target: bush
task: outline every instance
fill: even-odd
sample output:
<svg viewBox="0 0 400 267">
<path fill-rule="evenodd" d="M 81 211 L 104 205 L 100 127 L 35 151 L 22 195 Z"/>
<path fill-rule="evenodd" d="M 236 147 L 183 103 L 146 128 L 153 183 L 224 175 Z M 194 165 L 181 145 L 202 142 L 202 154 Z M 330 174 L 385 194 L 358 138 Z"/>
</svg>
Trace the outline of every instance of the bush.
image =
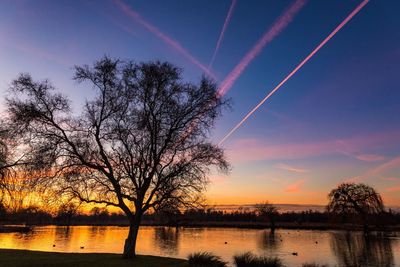
<svg viewBox="0 0 400 267">
<path fill-rule="evenodd" d="M 221 258 L 211 253 L 207 252 L 199 252 L 197 253 L 193 253 L 188 256 L 189 266 L 194 267 L 226 267 L 227 263 L 223 261 L 222 260 Z"/>
<path fill-rule="evenodd" d="M 248 252 L 243 254 L 234 256 L 234 260 L 236 267 L 282 267 L 284 266 L 280 258 L 275 257 L 257 256 L 251 253 L 252 252 Z"/>
</svg>

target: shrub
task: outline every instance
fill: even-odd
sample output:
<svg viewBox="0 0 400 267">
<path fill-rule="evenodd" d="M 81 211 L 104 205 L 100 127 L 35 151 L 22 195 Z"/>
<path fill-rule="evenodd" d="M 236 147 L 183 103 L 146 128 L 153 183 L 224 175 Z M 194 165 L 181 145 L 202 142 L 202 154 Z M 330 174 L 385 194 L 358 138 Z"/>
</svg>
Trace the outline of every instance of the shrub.
<svg viewBox="0 0 400 267">
<path fill-rule="evenodd" d="M 188 257 L 189 266 L 194 267 L 226 267 L 227 263 L 223 261 L 222 260 L 221 258 L 211 253 L 207 252 L 199 252 L 191 254 Z"/>
<path fill-rule="evenodd" d="M 251 253 L 252 252 L 248 252 L 243 254 L 234 256 L 234 260 L 236 267 L 282 267 L 284 266 L 281 260 L 282 259 L 276 258 L 278 257 L 257 256 Z"/>
</svg>

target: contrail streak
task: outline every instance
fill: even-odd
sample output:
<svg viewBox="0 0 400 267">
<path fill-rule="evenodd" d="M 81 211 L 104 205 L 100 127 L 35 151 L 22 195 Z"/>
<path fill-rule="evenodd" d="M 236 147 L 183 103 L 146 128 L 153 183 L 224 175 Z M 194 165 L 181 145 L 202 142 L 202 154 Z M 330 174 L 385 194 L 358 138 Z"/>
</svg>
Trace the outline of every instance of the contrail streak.
<svg viewBox="0 0 400 267">
<path fill-rule="evenodd" d="M 218 144 L 220 145 L 233 133 L 253 114 L 256 110 L 282 86 L 288 80 L 305 64 L 336 34 L 342 28 L 366 5 L 370 0 L 365 0 L 359 4 L 330 34 L 298 65 L 295 69 L 291 72 L 263 99 L 246 115 L 243 119 L 224 136 Z"/>
<path fill-rule="evenodd" d="M 130 6 L 126 4 L 121 0 L 114 0 L 114 3 L 126 14 L 131 18 L 144 27 L 149 31 L 155 35 L 164 42 L 173 48 L 180 53 L 191 62 L 203 71 L 209 76 L 215 79 L 215 75 L 205 66 L 201 63 L 192 55 L 178 42 L 162 32 L 156 27 L 144 19 L 140 14 L 133 10 Z"/>
<path fill-rule="evenodd" d="M 226 30 L 229 23 L 231 19 L 237 0 L 232 0 L 232 2 L 229 9 L 226 17 L 220 34 L 211 60 L 209 64 L 208 69 L 211 69 L 214 62 L 217 54 L 219 50 L 221 44 Z"/>
<path fill-rule="evenodd" d="M 273 25 L 262 37 L 255 45 L 242 59 L 228 75 L 223 81 L 217 93 L 221 96 L 225 95 L 227 92 L 245 69 L 262 50 L 265 46 L 273 40 L 278 34 L 282 32 L 293 19 L 295 16 L 305 4 L 307 0 L 296 0 L 275 22 Z"/>
</svg>

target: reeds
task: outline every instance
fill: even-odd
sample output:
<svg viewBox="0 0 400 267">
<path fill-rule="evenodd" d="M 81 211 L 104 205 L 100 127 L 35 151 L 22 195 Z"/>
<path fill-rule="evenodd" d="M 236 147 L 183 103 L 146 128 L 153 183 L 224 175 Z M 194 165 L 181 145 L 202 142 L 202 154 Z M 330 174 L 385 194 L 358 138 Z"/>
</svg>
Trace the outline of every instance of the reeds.
<svg viewBox="0 0 400 267">
<path fill-rule="evenodd" d="M 243 254 L 237 255 L 234 256 L 234 262 L 237 267 L 282 267 L 284 266 L 281 259 L 277 258 L 278 257 L 257 256 L 250 252 L 248 252 Z"/>
<path fill-rule="evenodd" d="M 189 266 L 194 267 L 226 267 L 227 263 L 223 261 L 220 257 L 208 252 L 199 252 L 191 254 L 188 257 Z"/>
</svg>

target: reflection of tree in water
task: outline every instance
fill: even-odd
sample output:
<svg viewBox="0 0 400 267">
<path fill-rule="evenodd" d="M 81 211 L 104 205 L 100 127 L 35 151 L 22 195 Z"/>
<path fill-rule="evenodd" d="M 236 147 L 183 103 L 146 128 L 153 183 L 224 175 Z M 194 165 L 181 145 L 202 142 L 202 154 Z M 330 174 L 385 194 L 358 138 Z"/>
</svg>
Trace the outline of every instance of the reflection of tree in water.
<svg viewBox="0 0 400 267">
<path fill-rule="evenodd" d="M 339 266 L 353 267 L 366 266 L 377 266 L 388 267 L 394 266 L 394 258 L 390 239 L 381 235 L 365 235 L 361 233 L 342 232 L 338 233 L 333 233 L 331 236 L 331 246 L 338 260 Z"/>
<path fill-rule="evenodd" d="M 105 236 L 105 233 L 108 228 L 104 226 L 92 226 L 88 229 L 89 231 L 91 239 L 92 238 L 99 236 Z"/>
<path fill-rule="evenodd" d="M 56 241 L 57 240 L 66 240 L 66 241 L 70 240 L 73 231 L 73 227 L 67 226 L 57 226 L 55 230 Z"/>
<path fill-rule="evenodd" d="M 177 254 L 178 252 L 179 240 L 179 229 L 174 227 L 156 227 L 155 230 L 155 242 L 162 252 L 171 255 Z"/>
<path fill-rule="evenodd" d="M 69 226 L 57 226 L 55 229 L 55 234 L 53 244 L 57 244 L 57 247 L 62 244 L 63 246 L 68 247 L 71 241 L 71 237 L 74 230 L 74 228 Z M 61 244 L 60 242 L 61 240 Z"/>
<path fill-rule="evenodd" d="M 281 236 L 276 234 L 275 231 L 265 230 L 261 233 L 259 241 L 260 246 L 258 246 L 262 249 L 271 251 L 274 250 L 278 249 L 282 242 L 281 241 Z"/>
</svg>

